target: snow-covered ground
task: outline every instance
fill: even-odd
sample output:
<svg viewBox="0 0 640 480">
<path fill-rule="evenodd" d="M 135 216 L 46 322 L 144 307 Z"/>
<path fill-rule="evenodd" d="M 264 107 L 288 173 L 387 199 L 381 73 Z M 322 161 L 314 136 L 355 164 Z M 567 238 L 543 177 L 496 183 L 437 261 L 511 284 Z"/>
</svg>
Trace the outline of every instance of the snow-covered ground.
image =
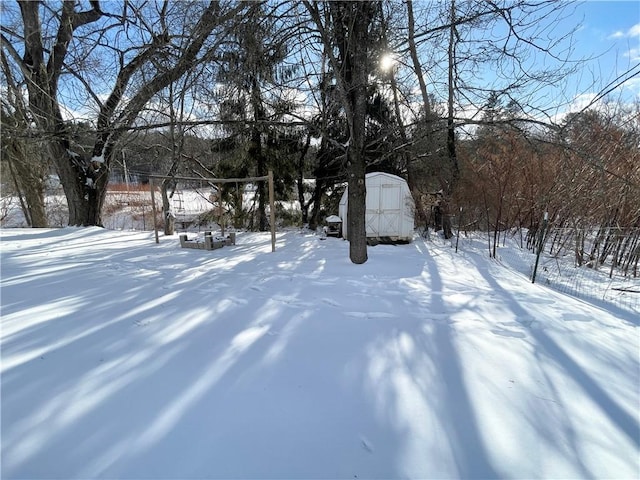
<svg viewBox="0 0 640 480">
<path fill-rule="evenodd" d="M 269 234 L 238 234 L 237 245 L 212 251 L 180 249 L 177 237 L 161 237 L 157 246 L 150 232 L 109 231 L 97 228 L 1 229 L 1 322 L 2 478 L 300 478 L 638 478 L 640 474 L 640 320 L 635 313 L 596 305 L 555 292 L 487 258 L 486 252 L 469 247 L 456 253 L 449 245 L 417 239 L 409 245 L 379 245 L 369 249 L 369 262 L 359 266 L 349 263 L 347 242 L 302 231 L 279 232 L 276 252 L 272 254 Z"/>
<path fill-rule="evenodd" d="M 559 292 L 568 294 L 591 302 L 611 310 L 621 309 L 640 315 L 640 277 L 634 276 L 633 267 L 628 271 L 626 276 L 618 269 L 611 269 L 610 262 L 595 269 L 584 264 L 578 268 L 575 264 L 575 259 L 573 251 L 562 250 L 559 254 L 550 255 L 548 244 L 540 256 L 536 276 L 536 282 Z M 517 236 L 508 236 L 501 241 L 496 252 L 496 258 L 501 264 L 532 279 L 536 258 L 535 252 L 522 247 Z M 461 233 L 459 240 L 455 237 L 449 241 L 451 245 L 459 244 L 459 249 L 464 251 L 483 252 L 488 256 L 490 251 L 487 247 L 486 233 L 474 232 L 468 236 Z M 438 237 L 431 236 L 431 240 L 438 242 Z"/>
</svg>

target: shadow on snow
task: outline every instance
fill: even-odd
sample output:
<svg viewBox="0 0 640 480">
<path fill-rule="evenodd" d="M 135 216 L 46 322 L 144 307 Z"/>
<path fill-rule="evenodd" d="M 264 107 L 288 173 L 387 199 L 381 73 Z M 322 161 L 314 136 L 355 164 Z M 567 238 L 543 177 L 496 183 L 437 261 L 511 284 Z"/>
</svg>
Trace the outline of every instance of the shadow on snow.
<svg viewBox="0 0 640 480">
<path fill-rule="evenodd" d="M 479 418 L 472 365 L 460 349 L 465 333 L 454 320 L 489 290 L 513 299 L 480 262 L 474 264 L 488 286 L 467 285 L 469 297 L 458 303 L 448 301 L 441 262 L 421 244 L 372 247 L 368 263 L 357 267 L 347 262 L 348 243 L 333 239 L 321 243 L 314 237 L 291 232 L 281 235 L 273 255 L 266 235 L 212 252 L 179 249 L 176 240 L 163 238 L 161 246 L 149 245 L 150 237 L 128 244 L 91 229 L 56 233 L 54 243 L 37 244 L 3 252 L 3 274 L 2 433 L 2 477 L 233 478 L 371 478 L 426 477 L 502 478 L 521 475 L 500 460 Z M 581 389 L 638 448 L 638 424 L 593 377 L 541 329 L 530 328 L 525 331 L 543 370 L 552 366 L 577 383 Z M 580 476 L 596 476 L 582 460 L 577 442 L 566 456 Z M 515 299 L 507 304 L 517 318 L 530 316 Z M 46 235 L 35 234 L 2 241 L 46 241 Z M 541 432 L 535 422 L 529 428 L 557 442 L 558 435 Z M 92 240 L 91 249 L 78 244 L 79 240 Z M 25 290 L 36 297 L 25 300 Z M 552 400 L 562 404 L 561 393 Z M 571 425 L 570 417 L 559 428 Z"/>
</svg>

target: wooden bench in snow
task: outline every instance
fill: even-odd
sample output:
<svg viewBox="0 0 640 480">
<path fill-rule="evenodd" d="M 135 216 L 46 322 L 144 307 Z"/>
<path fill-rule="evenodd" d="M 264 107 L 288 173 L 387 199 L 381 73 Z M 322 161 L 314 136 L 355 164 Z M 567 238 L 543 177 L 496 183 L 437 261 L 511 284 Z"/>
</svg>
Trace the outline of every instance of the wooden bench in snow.
<svg viewBox="0 0 640 480">
<path fill-rule="evenodd" d="M 213 250 L 221 248 L 226 245 L 228 246 L 235 245 L 235 239 L 236 235 L 233 231 L 225 238 L 214 237 L 211 232 L 205 232 L 204 237 L 204 241 L 200 241 L 199 239 L 192 240 L 188 240 L 187 234 L 179 234 L 180 244 L 182 248 Z"/>
</svg>

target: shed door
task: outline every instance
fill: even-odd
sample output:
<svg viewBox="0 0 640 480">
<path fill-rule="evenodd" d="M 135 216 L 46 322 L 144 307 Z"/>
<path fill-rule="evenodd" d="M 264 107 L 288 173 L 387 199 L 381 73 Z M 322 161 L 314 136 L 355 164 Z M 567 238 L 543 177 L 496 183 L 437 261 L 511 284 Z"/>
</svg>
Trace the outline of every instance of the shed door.
<svg viewBox="0 0 640 480">
<path fill-rule="evenodd" d="M 379 185 L 368 186 L 366 192 L 366 233 L 368 237 L 376 237 L 380 236 L 379 229 L 380 231 L 380 206 L 381 198 Z"/>
<path fill-rule="evenodd" d="M 400 222 L 402 213 L 401 192 L 401 185 L 393 184 L 367 186 L 366 205 L 366 226 L 367 236 L 374 237 L 397 236 L 400 232 Z"/>
<path fill-rule="evenodd" d="M 379 227 L 380 236 L 397 236 L 400 232 L 400 220 L 402 216 L 401 189 L 401 185 L 395 184 L 382 184 L 380 191 L 380 204 Z"/>
</svg>

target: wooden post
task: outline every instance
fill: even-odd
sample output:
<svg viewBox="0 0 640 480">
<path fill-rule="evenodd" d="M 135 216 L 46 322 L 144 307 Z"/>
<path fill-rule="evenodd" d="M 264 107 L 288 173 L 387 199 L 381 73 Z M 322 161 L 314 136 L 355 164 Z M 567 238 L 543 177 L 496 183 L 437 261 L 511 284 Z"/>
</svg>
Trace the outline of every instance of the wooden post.
<svg viewBox="0 0 640 480">
<path fill-rule="evenodd" d="M 274 186 L 273 171 L 269 169 L 268 174 L 268 188 L 269 194 L 270 214 L 271 234 L 272 252 L 275 252 L 276 235 L 275 234 L 275 213 L 274 190 Z"/>
<path fill-rule="evenodd" d="M 153 179 L 165 179 L 170 178 L 174 180 L 185 180 L 189 181 L 198 180 L 200 181 L 205 180 L 213 184 L 217 185 L 235 182 L 235 183 L 242 182 L 268 181 L 269 198 L 272 247 L 272 252 L 275 251 L 276 236 L 275 229 L 275 201 L 273 173 L 270 169 L 267 176 L 223 179 L 215 178 L 189 177 L 177 176 L 175 175 L 170 177 L 157 175 L 149 175 L 151 187 L 152 206 L 154 218 L 154 227 L 156 243 L 159 243 L 158 233 L 155 223 L 156 210 L 155 205 L 154 184 Z M 219 203 L 222 208 L 223 203 L 220 195 Z M 222 232 L 224 237 L 224 226 L 222 223 Z M 224 218 L 220 220 L 223 222 Z"/>
<path fill-rule="evenodd" d="M 156 215 L 155 192 L 155 186 L 153 178 L 149 178 L 149 183 L 151 191 L 152 211 L 152 220 L 154 228 L 155 239 L 155 243 L 159 245 L 159 239 L 157 226 L 156 221 Z"/>
<path fill-rule="evenodd" d="M 224 215 L 224 210 L 222 196 L 222 192 L 221 188 L 216 186 L 217 190 L 218 202 L 219 214 L 220 212 L 219 218 L 219 222 L 221 230 L 221 235 L 223 238 L 225 234 Z"/>
</svg>

